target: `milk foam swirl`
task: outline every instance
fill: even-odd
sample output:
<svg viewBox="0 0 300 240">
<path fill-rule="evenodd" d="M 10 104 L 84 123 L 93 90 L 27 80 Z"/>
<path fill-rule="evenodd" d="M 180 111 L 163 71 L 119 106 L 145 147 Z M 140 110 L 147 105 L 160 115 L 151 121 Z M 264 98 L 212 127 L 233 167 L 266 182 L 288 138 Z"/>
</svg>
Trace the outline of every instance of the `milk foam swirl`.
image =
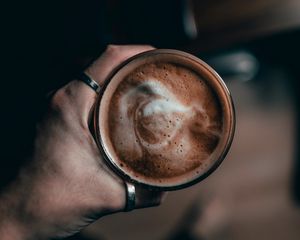
<svg viewBox="0 0 300 240">
<path fill-rule="evenodd" d="M 148 149 L 148 151 L 153 151 L 157 150 L 161 152 L 161 148 L 167 145 L 176 135 L 182 126 L 182 117 L 192 114 L 191 107 L 185 106 L 180 103 L 172 93 L 161 84 L 153 79 L 141 84 L 135 88 L 130 90 L 123 95 L 120 101 L 121 117 L 126 125 L 131 127 L 126 131 L 130 132 L 143 147 Z M 178 116 L 177 121 L 173 121 L 176 119 L 176 115 Z M 131 105 L 133 109 L 127 107 Z"/>
</svg>

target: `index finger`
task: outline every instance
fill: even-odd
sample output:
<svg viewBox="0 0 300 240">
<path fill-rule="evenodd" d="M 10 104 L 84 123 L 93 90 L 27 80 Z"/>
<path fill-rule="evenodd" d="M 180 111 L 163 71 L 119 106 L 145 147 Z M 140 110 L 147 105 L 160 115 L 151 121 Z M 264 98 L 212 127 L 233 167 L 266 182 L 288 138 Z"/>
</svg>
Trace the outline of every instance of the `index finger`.
<svg viewBox="0 0 300 240">
<path fill-rule="evenodd" d="M 133 56 L 140 53 L 154 49 L 152 46 L 146 45 L 125 45 L 121 46 L 113 45 L 108 45 L 106 51 L 85 70 L 85 73 L 99 84 L 100 88 L 104 82 L 112 71 L 124 61 Z M 96 92 L 90 87 L 86 84 L 78 79 L 76 81 L 72 81 L 64 87 L 62 89 L 72 106 L 76 107 L 76 111 L 84 123 L 87 125 L 91 110 L 97 96 Z"/>
<path fill-rule="evenodd" d="M 92 65 L 85 70 L 85 73 L 89 75 L 92 78 L 101 86 L 102 86 L 105 80 L 108 76 L 116 67 L 127 59 L 137 54 L 154 49 L 152 46 L 146 45 L 125 45 L 121 46 L 113 45 L 109 45 L 106 50 L 96 61 L 92 63 Z"/>
</svg>

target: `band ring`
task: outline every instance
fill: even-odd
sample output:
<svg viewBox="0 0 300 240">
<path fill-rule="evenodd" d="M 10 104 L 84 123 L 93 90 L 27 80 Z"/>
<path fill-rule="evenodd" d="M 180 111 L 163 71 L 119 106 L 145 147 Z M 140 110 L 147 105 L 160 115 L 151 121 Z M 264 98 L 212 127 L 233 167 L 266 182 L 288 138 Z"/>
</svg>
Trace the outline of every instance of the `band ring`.
<svg viewBox="0 0 300 240">
<path fill-rule="evenodd" d="M 98 83 L 85 73 L 83 72 L 78 75 L 79 80 L 83 81 L 86 84 L 90 87 L 98 94 L 99 94 L 101 88 L 100 87 Z"/>
<path fill-rule="evenodd" d="M 125 183 L 126 193 L 126 205 L 124 211 L 128 212 L 129 211 L 133 211 L 131 210 L 135 209 L 135 199 L 136 201 L 135 186 L 131 183 L 127 182 L 123 182 Z"/>
</svg>

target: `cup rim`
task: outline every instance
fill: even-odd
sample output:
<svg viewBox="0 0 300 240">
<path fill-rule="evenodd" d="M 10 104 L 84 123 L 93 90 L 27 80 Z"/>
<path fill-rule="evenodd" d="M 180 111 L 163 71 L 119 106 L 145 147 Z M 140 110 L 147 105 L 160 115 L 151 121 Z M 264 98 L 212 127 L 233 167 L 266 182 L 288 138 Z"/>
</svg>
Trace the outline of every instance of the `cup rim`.
<svg viewBox="0 0 300 240">
<path fill-rule="evenodd" d="M 93 127 L 92 131 L 98 147 L 105 161 L 113 172 L 115 172 L 119 177 L 125 181 L 131 182 L 138 185 L 151 189 L 156 189 L 164 191 L 168 191 L 177 190 L 191 186 L 205 179 L 213 172 L 218 168 L 225 158 L 229 150 L 233 140 L 235 131 L 236 121 L 236 117 L 235 110 L 232 97 L 228 88 L 223 80 L 215 70 L 202 60 L 195 56 L 191 54 L 181 51 L 173 49 L 154 49 L 133 56 L 129 58 L 117 66 L 109 75 L 106 79 L 95 102 L 93 114 Z M 101 101 L 106 90 L 112 78 L 124 67 L 132 62 L 138 58 L 148 56 L 158 55 L 161 54 L 165 54 L 178 55 L 176 56 L 187 58 L 199 64 L 213 76 L 214 76 L 218 83 L 221 87 L 225 94 L 224 100 L 226 97 L 229 108 L 227 109 L 230 111 L 231 121 L 228 121 L 229 125 L 229 129 L 223 150 L 218 155 L 218 159 L 212 163 L 212 165 L 204 172 L 190 181 L 181 184 L 164 186 L 159 186 L 141 182 L 133 178 L 119 167 L 114 160 L 110 159 L 109 155 L 106 150 L 105 145 L 101 137 L 100 130 L 100 125 L 99 116 L 101 105 Z"/>
</svg>

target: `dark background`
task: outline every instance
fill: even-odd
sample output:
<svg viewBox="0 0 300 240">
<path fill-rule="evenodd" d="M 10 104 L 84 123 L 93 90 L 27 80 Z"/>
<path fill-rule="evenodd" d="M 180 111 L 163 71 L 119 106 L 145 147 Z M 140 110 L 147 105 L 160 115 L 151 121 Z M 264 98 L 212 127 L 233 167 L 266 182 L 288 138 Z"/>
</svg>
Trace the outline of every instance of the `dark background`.
<svg viewBox="0 0 300 240">
<path fill-rule="evenodd" d="M 300 177 L 299 140 L 300 98 L 299 92 L 300 70 L 299 66 L 300 40 L 300 7 L 297 1 L 278 1 L 274 0 L 256 1 L 229 0 L 225 1 L 185 1 L 181 0 L 149 1 L 112 1 L 90 0 L 88 1 L 12 1 L 2 6 L 1 27 L 2 50 L 1 79 L 1 143 L 0 183 L 3 188 L 12 180 L 30 152 L 35 130 L 35 125 L 47 103 L 46 94 L 71 80 L 76 74 L 84 69 L 89 63 L 103 52 L 107 44 L 149 44 L 159 48 L 174 48 L 184 50 L 196 55 L 211 63 L 222 76 L 230 76 L 236 74 L 235 70 L 228 69 L 218 62 L 212 61 L 217 57 L 223 57 L 241 50 L 248 50 L 259 62 L 261 67 L 252 82 L 258 85 L 267 99 L 269 86 L 273 85 L 272 78 L 265 77 L 269 69 L 283 69 L 290 77 L 284 82 L 294 106 L 295 128 L 293 168 L 290 174 L 291 179 L 289 193 L 296 204 L 300 198 Z M 197 28 L 197 36 L 191 36 L 186 32 L 183 20 L 186 9 L 193 12 Z M 278 141 L 285 141 L 278 136 Z"/>
</svg>

